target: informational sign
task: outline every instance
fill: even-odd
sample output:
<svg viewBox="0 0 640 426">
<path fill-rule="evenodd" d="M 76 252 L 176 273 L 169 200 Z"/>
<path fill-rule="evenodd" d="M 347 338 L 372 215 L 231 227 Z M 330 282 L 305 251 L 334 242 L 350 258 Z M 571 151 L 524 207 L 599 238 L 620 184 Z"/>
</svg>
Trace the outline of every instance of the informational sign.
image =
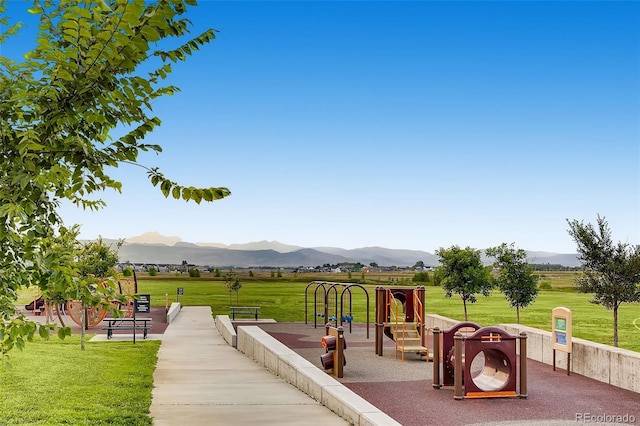
<svg viewBox="0 0 640 426">
<path fill-rule="evenodd" d="M 184 290 L 183 287 L 178 287 L 177 290 L 177 295 L 182 295 L 184 294 Z"/>
<path fill-rule="evenodd" d="M 571 339 L 572 335 L 572 311 L 564 307 L 558 307 L 552 310 L 552 349 L 559 350 L 569 353 L 572 351 Z"/>
<path fill-rule="evenodd" d="M 138 294 L 138 298 L 134 303 L 135 309 L 135 313 L 150 313 L 150 295 L 148 294 L 140 294 L 139 296 Z"/>
</svg>

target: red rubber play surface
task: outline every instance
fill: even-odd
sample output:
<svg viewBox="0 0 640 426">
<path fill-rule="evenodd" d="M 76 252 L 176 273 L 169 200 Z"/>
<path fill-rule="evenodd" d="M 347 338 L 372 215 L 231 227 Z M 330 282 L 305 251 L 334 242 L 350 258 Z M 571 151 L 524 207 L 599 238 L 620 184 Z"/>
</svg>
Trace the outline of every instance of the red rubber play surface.
<svg viewBox="0 0 640 426">
<path fill-rule="evenodd" d="M 395 358 L 395 342 L 385 337 L 383 357 L 375 354 L 373 325 L 370 330 L 370 338 L 366 339 L 366 325 L 353 323 L 351 334 L 345 325 L 345 339 L 347 343 L 345 354 L 347 364 L 344 368 L 344 378 L 336 379 L 405 426 L 440 425 L 461 425 L 506 422 L 517 424 L 525 422 L 533 424 L 573 424 L 578 419 L 605 420 L 622 423 L 632 421 L 640 425 L 640 394 L 625 390 L 575 374 L 567 375 L 566 370 L 553 370 L 552 366 L 533 361 L 527 361 L 528 379 L 528 395 L 527 399 L 511 398 L 499 398 L 454 400 L 452 388 L 433 389 L 433 364 L 416 354 L 407 354 L 404 361 Z M 325 327 L 301 323 L 276 323 L 272 324 L 258 324 L 268 333 L 320 368 L 320 356 L 325 352 L 320 343 Z M 628 374 L 640 374 L 636 371 Z"/>
<path fill-rule="evenodd" d="M 149 334 L 163 334 L 168 325 L 166 319 L 166 309 L 163 307 L 151 307 L 151 311 L 149 313 L 141 314 L 137 314 L 138 317 L 152 318 L 152 328 L 149 332 Z M 63 319 L 66 326 L 70 326 L 73 334 L 78 334 L 80 331 L 80 326 L 73 321 L 69 316 L 63 315 Z M 103 322 L 93 327 L 88 328 L 87 333 L 106 334 L 108 331 L 101 329 L 107 323 Z M 23 310 L 24 314 L 32 320 L 45 322 L 46 318 L 43 316 L 36 316 L 30 311 Z M 114 334 L 131 334 L 131 330 L 126 330 L 124 331 L 114 331 Z M 57 318 L 54 318 L 58 324 Z"/>
</svg>

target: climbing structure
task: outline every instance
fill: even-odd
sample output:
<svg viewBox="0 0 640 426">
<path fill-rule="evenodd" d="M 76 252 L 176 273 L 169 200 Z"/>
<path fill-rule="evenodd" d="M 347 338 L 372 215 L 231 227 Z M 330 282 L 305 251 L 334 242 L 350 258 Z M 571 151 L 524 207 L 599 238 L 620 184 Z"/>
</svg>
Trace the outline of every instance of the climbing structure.
<svg viewBox="0 0 640 426">
<path fill-rule="evenodd" d="M 454 399 L 479 398 L 510 397 L 527 398 L 526 351 L 526 334 L 522 333 L 516 337 L 497 327 L 482 327 L 472 322 L 462 322 L 442 332 L 438 328 L 434 329 L 434 344 L 433 387 L 439 389 L 444 386 L 454 386 Z M 517 343 L 519 343 L 519 355 L 517 349 Z M 518 391 L 518 376 L 520 387 Z"/>
<path fill-rule="evenodd" d="M 404 362 L 406 352 L 425 355 L 428 362 L 429 358 L 424 322 L 425 310 L 425 289 L 422 285 L 415 288 L 394 288 L 376 287 L 376 336 L 375 349 L 377 355 L 383 356 L 383 336 L 385 335 L 395 341 L 395 355 L 397 359 L 399 353 Z"/>
</svg>

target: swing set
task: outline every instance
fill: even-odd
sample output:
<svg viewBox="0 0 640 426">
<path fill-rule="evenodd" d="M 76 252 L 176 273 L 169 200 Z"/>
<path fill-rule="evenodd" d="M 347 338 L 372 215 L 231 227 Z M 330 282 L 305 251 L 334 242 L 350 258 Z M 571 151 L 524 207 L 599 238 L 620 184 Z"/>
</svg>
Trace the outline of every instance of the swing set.
<svg viewBox="0 0 640 426">
<path fill-rule="evenodd" d="M 309 312 L 308 307 L 309 299 L 309 289 L 315 286 L 313 294 L 314 320 L 314 328 L 317 328 L 319 318 L 323 319 L 323 326 L 329 323 L 333 323 L 342 327 L 344 322 L 349 325 L 349 333 L 352 333 L 353 313 L 353 308 L 352 289 L 361 289 L 364 293 L 366 297 L 366 318 L 367 332 L 366 337 L 369 338 L 369 329 L 370 325 L 369 306 L 370 302 L 368 293 L 365 287 L 359 284 L 319 281 L 312 281 L 305 287 L 305 324 L 308 324 L 308 318 Z M 348 296 L 348 312 L 344 313 L 345 301 L 345 296 Z M 338 288 L 341 288 L 340 296 L 338 296 Z"/>
</svg>

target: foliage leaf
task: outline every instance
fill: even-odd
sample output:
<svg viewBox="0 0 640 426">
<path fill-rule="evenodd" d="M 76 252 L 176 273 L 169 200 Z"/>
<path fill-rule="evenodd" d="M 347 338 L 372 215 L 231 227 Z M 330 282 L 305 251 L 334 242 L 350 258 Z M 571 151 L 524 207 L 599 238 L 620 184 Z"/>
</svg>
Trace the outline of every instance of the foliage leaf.
<svg viewBox="0 0 640 426">
<path fill-rule="evenodd" d="M 124 164 L 132 164 L 148 171 L 152 187 L 158 187 L 165 197 L 178 195 L 186 201 L 218 200 L 231 194 L 223 187 L 188 188 L 166 178 L 156 168 L 150 169 L 137 162 L 141 151 L 162 152 L 159 145 L 143 143 L 162 122 L 152 114 L 153 101 L 180 90 L 166 83 L 172 72 L 171 62 L 186 60 L 215 37 L 215 30 L 209 29 L 194 37 L 190 35 L 190 22 L 184 15 L 197 3 L 192 0 L 163 0 L 156 2 L 141 0 L 67 0 L 57 1 L 36 1 L 28 11 L 39 19 L 38 32 L 34 39 L 34 47 L 19 61 L 0 57 L 0 185 L 0 250 L 3 254 L 0 264 L 0 324 L 5 324 L 5 338 L 0 340 L 0 354 L 5 354 L 14 347 L 22 348 L 26 339 L 47 331 L 28 322 L 14 321 L 17 289 L 32 285 L 43 291 L 67 296 L 65 288 L 81 293 L 90 288 L 88 277 L 81 275 L 69 254 L 73 238 L 62 231 L 64 225 L 58 211 L 61 201 L 67 200 L 83 208 L 95 210 L 105 206 L 105 201 L 92 198 L 106 189 L 121 191 L 122 183 L 111 177 L 112 170 Z M 1 43 L 20 33 L 21 24 L 11 24 L 9 7 L 21 7 L 21 2 L 0 2 Z M 58 337 L 67 336 L 65 329 L 58 329 Z M 94 303 L 88 292 L 83 294 L 88 302 Z M 172 49 L 173 40 L 178 40 L 179 47 Z"/>
</svg>

